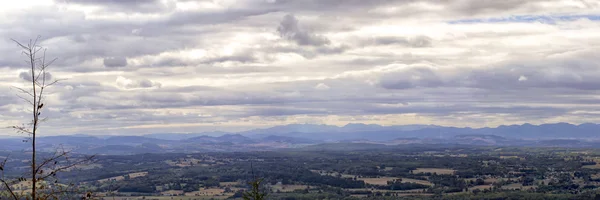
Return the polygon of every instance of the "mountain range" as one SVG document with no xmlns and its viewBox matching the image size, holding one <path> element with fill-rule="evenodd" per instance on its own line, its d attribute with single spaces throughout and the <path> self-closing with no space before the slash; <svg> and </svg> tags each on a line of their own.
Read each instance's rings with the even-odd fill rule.
<svg viewBox="0 0 600 200">
<path fill-rule="evenodd" d="M 453 144 L 476 145 L 505 146 L 552 146 L 575 147 L 600 147 L 600 124 L 587 123 L 578 125 L 566 123 L 562 123 L 535 125 L 529 124 L 502 126 L 491 128 L 469 128 L 447 127 L 432 125 L 410 125 L 384 126 L 373 124 L 360 124 L 356 123 L 339 127 L 330 125 L 300 124 L 293 124 L 262 129 L 257 129 L 235 133 L 223 132 L 212 132 L 185 134 L 171 133 L 160 133 L 137 136 L 105 136 L 71 135 L 40 137 L 37 145 L 44 151 L 51 151 L 60 146 L 80 153 L 93 154 L 125 154 L 171 152 L 239 151 L 268 150 L 283 148 L 301 148 L 311 145 L 331 143 L 351 143 L 393 145 L 418 144 Z M 0 150 L 26 150 L 30 146 L 21 138 L 0 138 Z"/>
</svg>

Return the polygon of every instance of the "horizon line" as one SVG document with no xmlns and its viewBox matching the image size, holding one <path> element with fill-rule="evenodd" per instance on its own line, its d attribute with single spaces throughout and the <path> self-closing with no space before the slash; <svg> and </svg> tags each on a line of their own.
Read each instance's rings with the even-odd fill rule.
<svg viewBox="0 0 600 200">
<path fill-rule="evenodd" d="M 144 136 L 156 134 L 168 134 L 181 135 L 192 134 L 215 133 L 225 133 L 219 136 L 231 134 L 242 134 L 246 132 L 257 130 L 263 130 L 278 127 L 282 127 L 292 125 L 305 125 L 328 126 L 342 128 L 346 126 L 354 124 L 361 125 L 374 125 L 383 127 L 404 126 L 432 126 L 440 128 L 468 128 L 473 129 L 496 128 L 510 126 L 518 126 L 529 125 L 536 126 L 558 124 L 567 124 L 571 125 L 578 126 L 585 124 L 591 124 L 597 125 L 599 124 L 590 122 L 578 123 L 563 122 L 545 123 L 531 123 L 527 122 L 519 124 L 506 124 L 495 126 L 487 126 L 476 128 L 471 127 L 467 126 L 448 126 L 432 124 L 408 124 L 386 125 L 370 123 L 369 124 L 363 123 L 348 123 L 341 126 L 329 124 L 305 123 L 294 123 L 282 125 L 278 125 L 261 128 L 256 128 L 243 131 L 218 131 L 188 132 L 156 132 L 152 133 L 132 134 L 87 134 L 83 133 L 65 134 L 49 135 L 40 137 L 65 136 L 95 136 L 99 137 L 122 136 Z M 21 136 L 2 134 L 0 134 L 0 138 L 10 138 L 21 137 Z"/>
</svg>

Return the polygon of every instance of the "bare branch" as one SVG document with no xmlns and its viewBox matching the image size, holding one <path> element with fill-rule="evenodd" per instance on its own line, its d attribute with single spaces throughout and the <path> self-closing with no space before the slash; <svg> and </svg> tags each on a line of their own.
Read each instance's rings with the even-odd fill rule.
<svg viewBox="0 0 600 200">
<path fill-rule="evenodd" d="M 6 187 L 10 195 L 16 200 L 18 200 L 18 198 L 10 186 L 11 185 L 7 183 L 4 178 L 4 172 L 6 164 L 10 155 L 10 154 L 5 157 L 5 158 L 0 164 L 0 171 L 1 173 L 0 178 L 0 182 L 2 182 L 4 186 L 5 187 Z"/>
<path fill-rule="evenodd" d="M 39 83 L 37 80 L 33 82 L 35 83 L 34 84 L 38 87 L 44 87 L 44 85 Z"/>
<path fill-rule="evenodd" d="M 34 80 L 34 81 L 36 84 L 37 85 L 40 87 L 42 86 L 38 85 L 38 81 L 41 75 L 44 74 L 44 71 L 40 71 L 42 72 L 38 72 Z"/>
<path fill-rule="evenodd" d="M 59 82 L 66 80 L 69 80 L 65 78 L 61 79 L 56 79 L 50 83 L 45 85 L 45 87 L 48 87 L 53 85 Z"/>
<path fill-rule="evenodd" d="M 32 105 L 34 105 L 33 102 L 30 101 L 30 100 L 23 97 L 17 94 L 16 96 L 25 101 Z"/>
<path fill-rule="evenodd" d="M 58 58 L 55 58 L 49 61 L 49 62 L 45 64 L 46 66 L 44 67 L 47 67 L 56 61 Z"/>
<path fill-rule="evenodd" d="M 37 45 L 38 41 L 41 37 L 41 35 L 38 35 L 35 40 L 32 44 L 31 48 L 32 47 L 38 46 Z"/>
<path fill-rule="evenodd" d="M 34 49 L 33 53 L 35 54 L 42 49 L 41 47 L 37 46 L 36 46 L 32 49 Z"/>
<path fill-rule="evenodd" d="M 11 87 L 20 91 L 22 93 L 29 94 L 27 95 L 33 96 L 33 94 L 29 91 L 25 90 L 25 89 L 13 86 Z"/>
<path fill-rule="evenodd" d="M 57 160 L 62 157 L 66 156 L 68 152 L 63 151 L 63 152 L 59 154 L 54 156 L 55 157 L 45 159 L 38 167 L 37 165 L 36 173 L 38 173 L 40 169 L 41 171 L 42 169 L 45 165 Z"/>
<path fill-rule="evenodd" d="M 9 193 L 15 200 L 19 200 L 19 199 L 11 188 L 9 184 L 3 179 L 0 179 L 0 183 L 1 181 L 7 189 Z"/>
<path fill-rule="evenodd" d="M 25 133 L 32 134 L 32 131 L 29 130 L 24 127 L 16 126 L 11 126 L 10 128 L 17 130 L 19 132 Z"/>
<path fill-rule="evenodd" d="M 49 177 L 53 176 L 53 172 L 55 174 L 59 172 L 61 172 L 74 167 L 78 165 L 92 161 L 95 156 L 88 156 L 90 157 L 86 157 L 86 158 L 76 162 L 71 163 L 65 166 L 53 169 L 52 170 L 51 172 L 41 177 L 41 179 L 45 179 Z"/>
<path fill-rule="evenodd" d="M 26 46 L 14 39 L 10 39 L 22 48 L 24 49 L 28 49 L 28 47 Z"/>
<path fill-rule="evenodd" d="M 49 118 L 45 117 L 39 120 L 41 122 L 45 122 L 49 120 L 47 119 Z"/>
</svg>

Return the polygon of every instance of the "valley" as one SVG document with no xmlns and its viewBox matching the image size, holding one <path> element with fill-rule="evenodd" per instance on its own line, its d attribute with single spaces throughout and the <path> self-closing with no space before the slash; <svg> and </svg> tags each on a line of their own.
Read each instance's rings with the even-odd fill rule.
<svg viewBox="0 0 600 200">
<path fill-rule="evenodd" d="M 248 188 L 248 181 L 258 178 L 263 180 L 261 188 L 269 194 L 269 199 L 476 199 L 499 196 L 517 198 L 537 197 L 547 199 L 583 199 L 596 197 L 596 189 L 600 187 L 600 169 L 595 167 L 600 156 L 600 149 L 586 148 L 530 147 L 501 147 L 418 145 L 376 146 L 370 147 L 357 143 L 329 145 L 327 149 L 315 150 L 312 146 L 274 151 L 179 153 L 148 153 L 133 155 L 98 155 L 91 167 L 61 173 L 59 179 L 63 184 L 73 184 L 92 192 L 100 199 L 239 199 Z M 21 162 L 18 154 L 11 154 L 9 165 L 16 176 Z M 28 185 L 22 184 L 21 189 L 26 189 Z"/>
</svg>

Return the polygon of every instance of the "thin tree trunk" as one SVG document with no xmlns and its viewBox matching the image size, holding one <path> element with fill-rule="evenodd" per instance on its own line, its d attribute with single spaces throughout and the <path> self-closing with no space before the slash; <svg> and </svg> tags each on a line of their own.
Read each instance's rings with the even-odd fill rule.
<svg viewBox="0 0 600 200">
<path fill-rule="evenodd" d="M 36 88 L 35 64 L 34 50 L 32 50 L 36 47 L 30 47 L 29 49 L 29 53 L 31 64 L 32 86 L 33 90 L 33 117 L 32 140 L 32 165 L 31 169 L 32 173 L 32 200 L 37 200 L 36 197 L 36 181 L 37 183 L 36 176 L 36 132 L 38 120 L 38 106 Z M 43 71 L 40 73 L 44 73 Z"/>
</svg>

